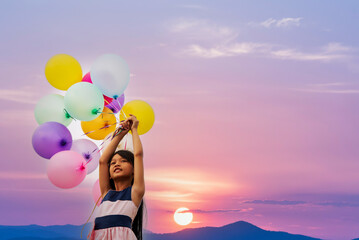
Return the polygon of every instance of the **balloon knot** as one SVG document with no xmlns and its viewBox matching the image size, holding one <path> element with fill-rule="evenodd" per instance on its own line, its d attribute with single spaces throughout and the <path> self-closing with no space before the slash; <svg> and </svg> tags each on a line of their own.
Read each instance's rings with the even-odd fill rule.
<svg viewBox="0 0 359 240">
<path fill-rule="evenodd" d="M 84 153 L 84 158 L 88 160 L 89 158 L 90 160 L 91 155 L 87 153 L 85 155 Z"/>
<path fill-rule="evenodd" d="M 100 112 L 100 108 L 98 109 L 94 109 L 92 110 L 92 114 L 96 114 L 95 115 L 99 113 Z"/>
<path fill-rule="evenodd" d="M 65 146 L 67 143 L 68 142 L 64 139 L 63 138 L 60 142 L 61 147 L 62 146 Z"/>
<path fill-rule="evenodd" d="M 84 170 L 85 169 L 85 165 L 84 167 L 83 162 L 80 167 L 80 170 Z"/>
<path fill-rule="evenodd" d="M 118 97 L 118 95 L 114 95 L 113 98 L 116 100 Z"/>
<path fill-rule="evenodd" d="M 66 119 L 67 118 L 73 118 L 71 116 L 65 108 L 64 110 Z"/>
</svg>

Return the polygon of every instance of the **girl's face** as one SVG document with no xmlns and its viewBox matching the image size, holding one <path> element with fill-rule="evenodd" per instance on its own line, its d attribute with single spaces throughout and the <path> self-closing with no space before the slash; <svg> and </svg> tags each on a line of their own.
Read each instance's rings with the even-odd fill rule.
<svg viewBox="0 0 359 240">
<path fill-rule="evenodd" d="M 118 154 L 116 154 L 112 159 L 110 162 L 110 166 L 109 170 L 111 178 L 114 179 L 118 177 L 131 177 L 133 174 L 133 167 L 130 162 L 126 159 L 122 157 Z"/>
</svg>

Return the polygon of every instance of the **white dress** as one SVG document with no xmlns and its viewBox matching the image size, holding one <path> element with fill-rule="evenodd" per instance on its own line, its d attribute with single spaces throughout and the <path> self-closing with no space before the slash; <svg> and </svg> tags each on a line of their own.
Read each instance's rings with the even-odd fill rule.
<svg viewBox="0 0 359 240">
<path fill-rule="evenodd" d="M 137 214 L 138 208 L 132 200 L 131 195 L 132 185 L 121 191 L 109 190 L 104 197 L 100 204 L 98 214 L 95 220 L 94 226 L 91 233 L 90 240 L 137 240 L 136 236 L 132 230 L 132 223 Z"/>
</svg>

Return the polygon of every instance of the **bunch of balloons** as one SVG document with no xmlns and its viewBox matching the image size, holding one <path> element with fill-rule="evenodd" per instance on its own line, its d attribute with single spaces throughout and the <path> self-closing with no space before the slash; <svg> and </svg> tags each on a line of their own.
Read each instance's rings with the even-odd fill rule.
<svg viewBox="0 0 359 240">
<path fill-rule="evenodd" d="M 85 179 L 86 175 L 92 172 L 97 168 L 101 154 L 100 149 L 110 138 L 111 134 L 129 114 L 135 115 L 139 121 L 138 134 L 144 134 L 152 128 L 155 118 L 153 109 L 148 103 L 142 100 L 135 100 L 125 103 L 124 92 L 130 80 L 130 73 L 127 63 L 120 56 L 113 54 L 105 54 L 95 60 L 89 72 L 83 76 L 82 68 L 78 61 L 70 55 L 64 54 L 57 54 L 49 59 L 45 67 L 45 76 L 49 83 L 57 89 L 66 91 L 64 95 L 56 94 L 50 94 L 40 99 L 35 108 L 35 119 L 39 125 L 34 132 L 32 138 L 32 145 L 38 155 L 49 160 L 47 166 L 47 175 L 52 184 L 60 188 L 72 188 L 78 185 Z M 74 140 L 68 126 L 74 121 L 81 121 L 81 128 L 87 138 Z M 102 140 L 100 146 L 89 139 Z M 93 189 L 99 189 L 97 180 Z"/>
</svg>

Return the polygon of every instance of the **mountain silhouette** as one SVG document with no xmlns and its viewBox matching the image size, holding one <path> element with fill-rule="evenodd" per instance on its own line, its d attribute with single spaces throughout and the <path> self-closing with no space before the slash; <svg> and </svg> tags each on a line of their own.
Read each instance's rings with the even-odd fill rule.
<svg viewBox="0 0 359 240">
<path fill-rule="evenodd" d="M 277 231 L 270 231 L 264 230 L 254 225 L 244 221 L 240 221 L 219 227 L 187 228 L 177 232 L 160 234 L 144 229 L 143 232 L 143 240 L 185 240 L 189 239 L 194 240 L 263 240 L 318 240 L 318 238 L 313 238 L 306 236 Z M 8 240 L 66 240 L 81 240 L 80 236 L 83 225 L 64 225 L 42 226 L 32 224 L 34 225 L 18 226 L 8 226 L 0 225 L 0 233 L 1 239 Z M 85 239 L 92 228 L 92 224 L 88 223 L 85 227 L 82 235 L 82 239 Z"/>
<path fill-rule="evenodd" d="M 212 227 L 192 228 L 188 228 L 174 233 L 158 234 L 154 233 L 146 234 L 144 240 L 185 240 L 189 239 L 194 240 L 234 240 L 238 239 L 243 240 L 318 240 L 318 238 L 313 238 L 302 235 L 298 235 L 290 234 L 285 232 L 271 231 L 264 230 L 254 225 L 244 221 L 240 221 L 219 227 Z"/>
</svg>

